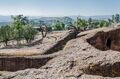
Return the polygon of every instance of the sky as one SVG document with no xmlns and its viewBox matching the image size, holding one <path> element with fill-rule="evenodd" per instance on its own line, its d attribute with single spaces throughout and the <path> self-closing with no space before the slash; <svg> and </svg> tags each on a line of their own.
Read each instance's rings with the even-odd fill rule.
<svg viewBox="0 0 120 79">
<path fill-rule="evenodd" d="M 16 15 L 21 14 L 29 16 L 69 16 L 76 15 L 87 16 L 104 15 L 109 15 L 113 14 L 120 13 L 120 0 L 0 0 L 0 15 Z"/>
</svg>

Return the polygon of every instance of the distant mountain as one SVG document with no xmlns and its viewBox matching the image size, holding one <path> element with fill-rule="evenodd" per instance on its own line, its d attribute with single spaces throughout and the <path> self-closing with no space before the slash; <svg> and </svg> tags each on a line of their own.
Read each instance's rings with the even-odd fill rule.
<svg viewBox="0 0 120 79">
<path fill-rule="evenodd" d="M 90 18 L 95 19 L 106 19 L 111 18 L 111 15 L 99 15 L 97 16 L 79 16 L 82 18 L 86 19 Z M 34 16 L 27 16 L 31 19 L 34 19 L 47 20 L 59 19 L 64 18 L 64 17 L 48 17 Z M 0 15 L 0 22 L 11 22 L 12 21 L 11 16 L 4 16 Z M 65 16 L 65 17 L 69 17 L 75 20 L 78 16 L 76 15 L 72 15 L 74 16 Z"/>
<path fill-rule="evenodd" d="M 8 22 L 12 21 L 11 16 L 0 16 L 0 22 Z"/>
<path fill-rule="evenodd" d="M 105 20 L 113 17 L 111 16 L 113 15 L 99 15 L 97 16 L 79 16 L 80 17 L 84 19 L 89 19 L 89 18 L 101 20 Z M 76 14 L 75 16 L 68 16 L 71 18 L 75 20 L 76 20 L 78 16 Z"/>
<path fill-rule="evenodd" d="M 105 20 L 110 18 L 111 20 L 112 16 L 113 15 L 101 15 L 97 16 L 85 16 L 86 19 L 87 17 L 87 19 L 91 17 L 93 19 Z"/>
<path fill-rule="evenodd" d="M 30 16 L 30 19 L 36 23 L 39 23 L 39 21 L 44 21 L 44 23 L 48 25 L 48 26 L 58 21 L 60 21 L 64 23 L 65 24 L 69 24 L 70 22 L 74 22 L 74 19 L 73 19 L 69 17 L 39 17 L 35 18 L 33 17 L 31 18 Z"/>
<path fill-rule="evenodd" d="M 28 15 L 29 19 L 37 21 L 40 20 L 44 21 L 49 24 L 50 23 L 55 21 L 58 20 L 65 22 L 67 22 L 69 19 L 69 21 L 73 21 L 77 19 L 78 16 L 76 14 L 74 17 L 74 15 L 72 16 L 58 17 L 48 17 L 34 16 L 29 16 Z M 79 16 L 80 17 L 85 19 L 89 19 L 89 18 L 103 20 L 104 19 L 105 20 L 112 17 L 110 16 L 112 15 L 100 15 L 96 16 Z M 0 25 L 4 25 L 10 23 L 12 21 L 11 16 L 1 16 L 0 14 Z"/>
</svg>

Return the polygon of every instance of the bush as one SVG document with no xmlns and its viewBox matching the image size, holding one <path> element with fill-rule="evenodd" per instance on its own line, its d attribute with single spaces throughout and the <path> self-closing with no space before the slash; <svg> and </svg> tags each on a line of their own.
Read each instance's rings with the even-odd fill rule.
<svg viewBox="0 0 120 79">
<path fill-rule="evenodd" d="M 50 32 L 52 31 L 52 27 L 50 25 L 48 28 L 47 26 L 47 31 Z"/>
<path fill-rule="evenodd" d="M 65 30 L 65 24 L 63 22 L 57 21 L 53 26 L 53 30 Z"/>
</svg>

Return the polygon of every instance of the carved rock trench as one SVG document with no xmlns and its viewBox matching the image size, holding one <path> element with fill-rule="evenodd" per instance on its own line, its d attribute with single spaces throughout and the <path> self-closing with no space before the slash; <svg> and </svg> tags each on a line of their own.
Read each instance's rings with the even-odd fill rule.
<svg viewBox="0 0 120 79">
<path fill-rule="evenodd" d="M 116 53 L 120 52 L 120 28 L 114 28 L 116 29 L 101 31 L 97 32 L 96 34 L 91 37 L 87 39 L 87 42 L 97 49 L 101 51 L 104 51 L 101 53 L 105 53 L 103 52 L 105 51 L 112 53 L 112 52 L 114 53 L 113 51 L 117 51 L 115 53 L 118 52 Z M 111 63 L 107 63 L 103 65 L 101 64 L 103 63 L 100 63 L 89 65 L 89 67 L 85 69 L 84 73 L 94 75 L 98 75 L 106 77 L 120 77 L 120 61 L 116 61 L 118 62 Z M 110 49 L 111 51 L 109 51 Z"/>
<path fill-rule="evenodd" d="M 46 50 L 44 54 L 42 55 L 31 56 L 19 57 L 17 57 L 13 56 L 15 57 L 10 56 L 12 57 L 8 56 L 10 57 L 6 56 L 1 56 L 0 59 L 0 71 L 13 71 L 22 70 L 28 68 L 39 68 L 44 65 L 51 59 L 55 57 L 57 55 L 52 55 L 52 56 L 48 54 L 51 54 L 60 50 L 62 50 L 67 42 L 72 39 L 75 38 L 75 32 L 68 32 L 65 36 L 54 44 L 50 49 Z"/>
</svg>

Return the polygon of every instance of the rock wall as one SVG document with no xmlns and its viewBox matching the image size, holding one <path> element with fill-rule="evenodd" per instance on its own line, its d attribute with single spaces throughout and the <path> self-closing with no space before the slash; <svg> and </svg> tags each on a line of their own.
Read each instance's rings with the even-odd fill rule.
<svg viewBox="0 0 120 79">
<path fill-rule="evenodd" d="M 46 50 L 44 54 L 50 54 L 54 52 L 56 52 L 63 49 L 67 42 L 72 39 L 76 38 L 77 33 L 76 35 L 76 33 L 72 31 L 72 32 L 67 33 L 63 38 L 55 43 L 50 49 Z"/>
<path fill-rule="evenodd" d="M 13 58 L 15 57 L 11 58 L 6 58 L 8 57 L 4 58 L 0 58 L 0 70 L 3 71 L 11 71 L 22 70 L 28 68 L 39 68 L 39 67 L 44 65 L 47 61 L 51 59 L 51 58 L 48 57 L 44 58 L 27 58 L 21 57 L 17 57 Z"/>
<path fill-rule="evenodd" d="M 88 42 L 96 48 L 101 50 L 104 51 L 111 49 L 112 50 L 120 51 L 120 29 L 114 29 L 116 30 L 106 31 L 108 32 L 101 31 L 99 32 L 89 39 L 87 39 Z"/>
</svg>

